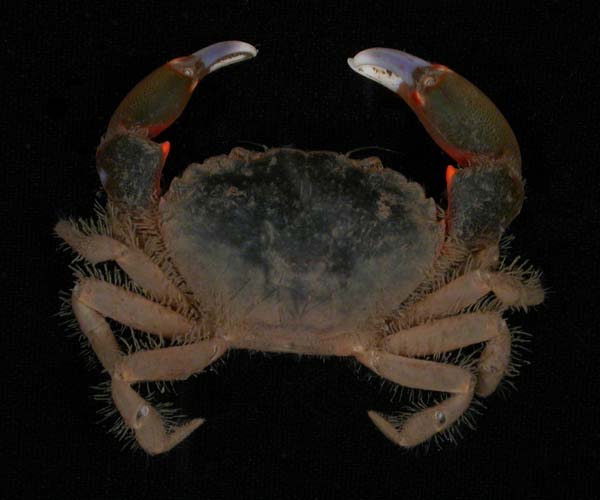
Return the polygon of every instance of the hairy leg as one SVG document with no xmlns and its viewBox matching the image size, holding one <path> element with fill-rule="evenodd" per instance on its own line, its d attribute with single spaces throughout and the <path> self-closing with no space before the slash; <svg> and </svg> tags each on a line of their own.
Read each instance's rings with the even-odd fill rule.
<svg viewBox="0 0 600 500">
<path fill-rule="evenodd" d="M 105 318 L 110 317 L 126 325 L 160 335 L 169 336 L 181 335 L 189 332 L 193 325 L 190 321 L 171 310 L 130 292 L 98 280 L 88 279 L 75 286 L 72 296 L 73 310 L 83 332 L 89 340 L 94 351 L 111 377 L 112 397 L 127 426 L 133 430 L 137 441 L 144 450 L 151 454 L 163 453 L 178 444 L 203 423 L 203 419 L 195 419 L 168 432 L 158 412 L 129 385 L 134 382 L 144 380 L 165 380 L 169 378 L 185 378 L 196 370 L 202 370 L 221 355 L 226 349 L 224 342 L 216 339 L 152 351 L 141 351 L 128 356 L 122 354 L 112 331 Z"/>
<path fill-rule="evenodd" d="M 170 308 L 163 306 L 132 292 L 98 279 L 91 278 L 80 281 L 73 290 L 73 299 L 88 306 L 102 315 L 113 319 L 125 325 L 153 334 L 168 338 L 184 335 L 194 330 L 194 323 Z"/>
<path fill-rule="evenodd" d="M 481 396 L 487 396 L 493 393 L 508 369 L 511 349 L 511 337 L 507 324 L 500 314 L 495 312 L 478 312 L 461 314 L 453 317 L 440 319 L 400 331 L 383 339 L 382 348 L 391 353 L 409 356 L 423 356 L 446 352 L 482 342 L 487 342 L 478 363 L 478 381 L 476 393 Z"/>
<path fill-rule="evenodd" d="M 100 234 L 93 234 L 87 235 L 83 233 L 71 222 L 63 220 L 55 226 L 55 232 L 80 255 L 93 264 L 111 260 L 116 262 L 135 282 L 157 298 L 176 302 L 180 302 L 184 298 L 176 286 L 172 283 L 159 266 L 154 263 L 147 255 L 137 248 L 131 248 L 111 237 Z"/>
<path fill-rule="evenodd" d="M 372 350 L 355 355 L 359 361 L 379 375 L 396 383 L 409 387 L 452 393 L 450 397 L 433 406 L 420 411 L 409 417 L 400 425 L 396 425 L 384 415 L 373 411 L 368 413 L 373 422 L 390 440 L 403 447 L 412 447 L 423 442 L 453 425 L 468 408 L 471 402 L 475 387 L 475 377 L 466 369 L 453 365 L 404 357 Z"/>
<path fill-rule="evenodd" d="M 422 356 L 446 352 L 477 343 L 487 341 L 497 336 L 501 330 L 506 328 L 505 322 L 499 313 L 493 312 L 477 312 L 461 314 L 456 316 L 435 320 L 413 327 L 401 330 L 384 338 L 381 346 L 390 353 L 408 356 Z"/>
<path fill-rule="evenodd" d="M 525 282 L 510 273 L 477 270 L 468 272 L 445 285 L 416 303 L 402 314 L 414 321 L 444 316 L 458 312 L 474 304 L 490 292 L 494 293 L 504 307 L 525 307 L 539 304 L 543 301 L 544 293 L 542 288 L 537 279 Z"/>
</svg>

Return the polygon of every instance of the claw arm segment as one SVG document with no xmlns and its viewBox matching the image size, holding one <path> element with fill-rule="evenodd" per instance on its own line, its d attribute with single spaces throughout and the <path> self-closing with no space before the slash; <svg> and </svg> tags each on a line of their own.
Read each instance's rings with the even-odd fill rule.
<svg viewBox="0 0 600 500">
<path fill-rule="evenodd" d="M 373 48 L 362 51 L 348 61 L 351 68 L 358 73 L 383 85 L 396 93 L 409 105 L 436 143 L 462 167 L 472 167 L 452 171 L 451 182 L 448 189 L 450 202 L 448 217 L 449 232 L 474 248 L 488 246 L 497 242 L 506 227 L 520 211 L 524 195 L 521 174 L 521 158 L 518 144 L 514 134 L 507 121 L 489 98 L 471 83 L 445 66 L 433 64 L 401 51 L 385 48 Z"/>
<path fill-rule="evenodd" d="M 165 148 L 158 144 L 146 138 L 132 134 L 118 134 L 107 140 L 103 141 L 97 151 L 96 162 L 98 173 L 104 189 L 113 200 L 117 200 L 127 206 L 145 208 L 150 205 L 159 191 L 161 173 L 166 159 Z"/>
</svg>

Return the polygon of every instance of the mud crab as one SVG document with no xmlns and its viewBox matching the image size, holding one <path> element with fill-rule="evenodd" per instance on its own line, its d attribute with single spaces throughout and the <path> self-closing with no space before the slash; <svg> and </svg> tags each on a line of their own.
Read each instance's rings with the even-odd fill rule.
<svg viewBox="0 0 600 500">
<path fill-rule="evenodd" d="M 448 68 L 393 49 L 372 47 L 347 60 L 352 70 L 393 90 L 411 107 L 437 144 L 458 163 L 447 168 L 448 209 L 442 211 L 417 185 L 373 158 L 357 160 L 332 152 L 310 152 L 281 148 L 256 153 L 240 148 L 191 166 L 160 196 L 160 175 L 170 144 L 151 141 L 181 114 L 198 82 L 211 71 L 256 56 L 253 45 L 229 40 L 168 62 L 141 81 L 119 105 L 97 150 L 97 169 L 108 200 L 106 208 L 94 223 L 63 219 L 55 231 L 88 264 L 80 269 L 69 302 L 78 324 L 109 377 L 110 396 L 124 423 L 141 447 L 152 455 L 168 451 L 204 423 L 200 417 L 175 426 L 134 388 L 141 382 L 181 380 L 203 370 L 231 349 L 352 357 L 376 374 L 396 384 L 433 393 L 447 393 L 447 397 L 400 416 L 369 411 L 369 417 L 385 436 L 402 447 L 412 447 L 450 430 L 472 404 L 474 396 L 488 397 L 511 370 L 511 332 L 503 316 L 504 311 L 542 303 L 544 294 L 536 271 L 503 262 L 499 251 L 501 235 L 520 210 L 524 197 L 519 146 L 509 124 L 488 98 L 472 84 Z M 111 326 L 125 324 L 147 340 L 124 348 Z M 116 263 L 113 275 L 101 274 L 94 266 L 109 261 Z"/>
</svg>

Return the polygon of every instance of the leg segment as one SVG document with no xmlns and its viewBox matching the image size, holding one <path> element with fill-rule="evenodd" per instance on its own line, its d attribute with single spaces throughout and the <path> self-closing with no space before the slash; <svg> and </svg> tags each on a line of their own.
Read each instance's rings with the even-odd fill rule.
<svg viewBox="0 0 600 500">
<path fill-rule="evenodd" d="M 468 408 L 472 399 L 475 387 L 475 377 L 468 371 L 457 366 L 403 357 L 377 351 L 366 351 L 355 356 L 360 362 L 381 376 L 399 384 L 410 387 L 452 393 L 453 395 L 440 403 L 416 413 L 397 426 L 388 417 L 373 411 L 369 411 L 369 416 L 375 424 L 390 440 L 403 447 L 411 447 L 419 444 L 450 427 Z"/>
<path fill-rule="evenodd" d="M 384 352 L 371 350 L 354 355 L 359 361 L 377 374 L 400 385 L 417 389 L 455 393 L 466 393 L 471 383 L 472 375 L 466 370 L 458 366 L 430 361 L 399 356 Z"/>
<path fill-rule="evenodd" d="M 442 432 L 452 426 L 469 407 L 472 400 L 473 392 L 471 387 L 470 393 L 454 395 L 435 405 L 418 412 L 404 420 L 401 424 L 395 424 L 391 418 L 374 411 L 368 411 L 368 416 L 384 435 L 393 442 L 402 447 L 413 447 L 426 441 L 438 433 Z"/>
<path fill-rule="evenodd" d="M 129 383 L 145 381 L 174 380 L 184 380 L 193 374 L 201 371 L 215 361 L 224 354 L 228 346 L 222 339 L 212 339 L 187 345 L 170 347 L 160 349 L 141 351 L 132 354 L 126 357 L 115 366 L 113 378 L 123 380 Z"/>
<path fill-rule="evenodd" d="M 543 300 L 545 294 L 539 283 L 523 283 L 516 277 L 507 273 L 476 270 L 468 272 L 434 292 L 412 306 L 406 312 L 406 316 L 412 320 L 427 319 L 443 316 L 458 312 L 467 307 L 474 304 L 490 292 L 494 293 L 505 307 L 523 307 L 540 304 Z"/>
<path fill-rule="evenodd" d="M 411 356 L 422 356 L 436 354 L 450 351 L 492 339 L 507 329 L 506 323 L 498 313 L 490 312 L 476 312 L 437 320 L 400 331 L 383 339 L 383 348 L 390 353 Z"/>
<path fill-rule="evenodd" d="M 476 392 L 479 396 L 486 397 L 493 393 L 506 373 L 510 362 L 511 344 L 511 336 L 505 323 L 496 337 L 489 340 L 480 357 L 478 364 L 478 380 Z"/>
<path fill-rule="evenodd" d="M 152 455 L 166 452 L 181 442 L 205 421 L 200 418 L 194 419 L 176 428 L 168 434 L 166 430 L 160 414 L 130 387 L 129 383 L 117 380 L 112 380 L 112 397 L 116 406 L 128 427 L 134 431 L 136 440 L 145 451 Z"/>
<path fill-rule="evenodd" d="M 155 303 L 134 293 L 100 280 L 94 279 L 84 279 L 73 290 L 74 299 L 99 313 L 105 317 L 109 317 L 125 325 L 153 334 L 169 338 L 185 335 L 193 330 L 194 323 L 176 312 L 168 308 Z"/>
<path fill-rule="evenodd" d="M 93 350 L 99 359 L 104 369 L 111 373 L 114 367 L 123 356 L 112 331 L 108 323 L 102 315 L 92 308 L 79 300 L 78 292 L 78 288 L 75 286 L 72 296 L 72 307 L 76 318 L 82 331 L 87 338 Z"/>
</svg>

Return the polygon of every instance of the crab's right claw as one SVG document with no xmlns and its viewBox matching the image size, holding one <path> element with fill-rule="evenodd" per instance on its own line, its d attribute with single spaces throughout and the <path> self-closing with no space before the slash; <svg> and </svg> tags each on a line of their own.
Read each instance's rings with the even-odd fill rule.
<svg viewBox="0 0 600 500">
<path fill-rule="evenodd" d="M 254 57 L 257 53 L 257 49 L 251 45 L 241 41 L 225 41 L 206 47 L 190 55 L 174 59 L 155 70 L 133 88 L 120 104 L 112 117 L 108 127 L 107 136 L 124 131 L 141 133 L 151 138 L 157 135 L 172 124 L 182 113 L 199 81 L 209 73 L 222 67 Z"/>
<path fill-rule="evenodd" d="M 387 48 L 373 48 L 362 51 L 347 61 L 354 71 L 385 86 L 396 93 L 411 107 L 431 136 L 445 152 L 453 158 L 462 169 L 448 168 L 447 175 L 449 200 L 448 219 L 449 233 L 472 248 L 484 248 L 497 243 L 504 230 L 520 210 L 524 196 L 521 175 L 521 160 L 518 143 L 508 123 L 493 103 L 474 85 L 445 66 L 433 64 L 401 51 Z"/>
<path fill-rule="evenodd" d="M 182 113 L 199 81 L 208 74 L 218 69 L 256 56 L 257 48 L 242 41 L 225 41 L 204 48 L 190 55 L 174 59 L 152 72 L 132 89 L 120 104 L 111 119 L 105 136 L 97 151 L 97 168 L 104 187 L 111 199 L 135 207 L 143 207 L 149 204 L 157 191 L 161 170 L 169 150 L 169 143 L 158 144 L 149 140 L 170 126 Z"/>
</svg>

